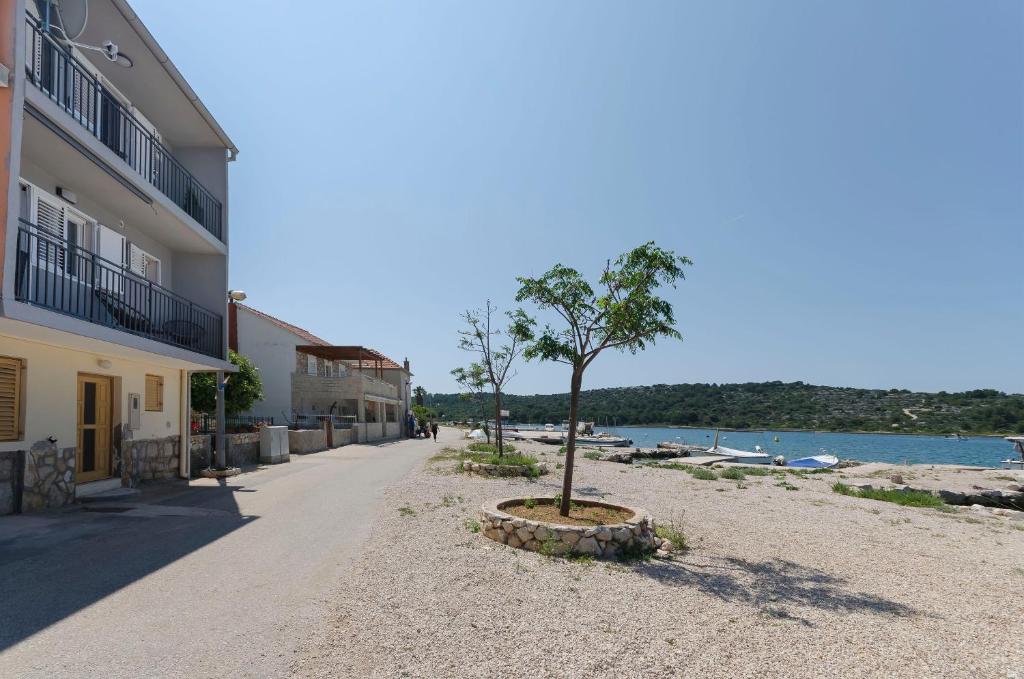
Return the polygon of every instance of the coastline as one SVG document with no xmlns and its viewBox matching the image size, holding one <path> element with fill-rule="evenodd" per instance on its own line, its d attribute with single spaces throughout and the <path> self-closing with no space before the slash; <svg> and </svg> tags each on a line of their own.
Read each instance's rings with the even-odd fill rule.
<svg viewBox="0 0 1024 679">
<path fill-rule="evenodd" d="M 945 434 L 920 432 L 856 430 L 837 430 L 790 428 L 740 428 L 659 424 L 638 424 L 618 425 L 614 427 L 606 427 L 595 424 L 595 428 L 627 428 L 699 430 L 717 429 L 724 432 L 748 432 L 752 433 L 773 432 L 792 432 L 815 433 L 873 435 L 918 436 L 937 437 L 944 438 Z M 1014 436 L 1014 433 L 998 434 L 970 433 L 967 437 L 1002 439 L 1008 436 Z"/>
</svg>

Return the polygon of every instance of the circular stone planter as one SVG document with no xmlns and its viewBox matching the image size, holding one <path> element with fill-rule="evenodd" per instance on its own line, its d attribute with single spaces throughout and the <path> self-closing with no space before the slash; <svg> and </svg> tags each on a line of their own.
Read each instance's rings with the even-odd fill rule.
<svg viewBox="0 0 1024 679">
<path fill-rule="evenodd" d="M 543 551 L 552 555 L 579 554 L 602 558 L 615 558 L 624 550 L 635 551 L 654 551 L 660 541 L 655 535 L 653 518 L 645 509 L 585 500 L 573 500 L 576 504 L 626 510 L 632 513 L 632 517 L 621 523 L 593 526 L 572 526 L 526 519 L 509 514 L 502 509 L 522 504 L 525 498 L 511 498 L 486 503 L 481 507 L 483 533 L 486 537 L 509 546 L 534 551 Z M 539 504 L 554 504 L 554 498 L 533 498 Z"/>
<path fill-rule="evenodd" d="M 530 477 L 551 473 L 551 463 L 539 463 L 532 465 L 498 465 L 478 463 L 466 459 L 463 463 L 463 470 L 487 476 L 501 477 L 524 476 Z"/>
</svg>

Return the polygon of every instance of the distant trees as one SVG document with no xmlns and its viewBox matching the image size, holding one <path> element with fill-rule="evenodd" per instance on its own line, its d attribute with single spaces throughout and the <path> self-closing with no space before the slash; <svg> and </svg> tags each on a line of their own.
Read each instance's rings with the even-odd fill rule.
<svg viewBox="0 0 1024 679">
<path fill-rule="evenodd" d="M 413 391 L 414 398 L 416 405 L 423 406 L 427 393 L 423 386 L 417 386 Z"/>
<path fill-rule="evenodd" d="M 743 421 L 752 428 L 791 428 L 839 431 L 851 427 L 850 416 L 859 418 L 857 429 L 890 432 L 895 422 L 903 432 L 947 434 L 951 432 L 1007 434 L 1024 433 L 1024 395 L 1000 395 L 987 398 L 966 398 L 962 393 L 936 394 L 917 392 L 890 394 L 885 390 L 846 389 L 797 383 L 742 383 L 738 384 L 681 384 L 589 390 L 580 392 L 580 419 L 639 425 L 676 425 L 738 428 Z M 520 422 L 557 422 L 565 418 L 569 405 L 569 393 L 527 396 L 503 393 L 503 402 Z M 479 408 L 460 401 L 457 394 L 431 394 L 431 403 L 457 419 L 478 418 Z M 902 412 L 908 407 L 920 418 L 914 421 Z"/>
<path fill-rule="evenodd" d="M 560 514 L 567 517 L 570 510 L 574 456 L 580 394 L 585 370 L 604 349 L 615 349 L 635 354 L 660 337 L 681 338 L 676 328 L 672 305 L 654 293 L 663 285 L 675 286 L 684 276 L 683 267 L 691 264 L 690 260 L 648 242 L 607 262 L 598 282 L 598 292 L 574 269 L 558 264 L 538 278 L 517 277 L 520 287 L 516 297 L 517 302 L 530 301 L 542 310 L 553 311 L 559 318 L 559 327 L 545 326 L 543 331 L 527 344 L 525 357 L 562 363 L 570 367 L 569 426 Z"/>
</svg>

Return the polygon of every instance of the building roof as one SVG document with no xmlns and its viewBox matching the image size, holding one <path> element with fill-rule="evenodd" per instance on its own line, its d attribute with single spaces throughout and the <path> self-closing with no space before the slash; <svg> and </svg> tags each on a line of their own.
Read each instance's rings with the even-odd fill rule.
<svg viewBox="0 0 1024 679">
<path fill-rule="evenodd" d="M 242 303 L 236 302 L 236 306 L 256 316 L 264 319 L 300 337 L 311 344 L 322 346 L 330 346 L 330 343 L 304 329 L 286 322 Z"/>
<path fill-rule="evenodd" d="M 311 346 L 298 346 L 297 350 L 328 360 L 340 360 L 358 367 L 364 368 L 403 369 L 400 365 L 385 355 L 371 348 L 362 346 L 322 345 L 318 344 Z"/>
<path fill-rule="evenodd" d="M 248 312 L 292 333 L 310 343 L 308 346 L 297 346 L 297 350 L 329 360 L 341 360 L 352 364 L 356 367 L 368 369 L 404 369 L 401 365 L 374 349 L 367 347 L 355 345 L 334 345 L 304 329 L 267 314 L 240 302 L 234 302 L 235 306 Z"/>
</svg>

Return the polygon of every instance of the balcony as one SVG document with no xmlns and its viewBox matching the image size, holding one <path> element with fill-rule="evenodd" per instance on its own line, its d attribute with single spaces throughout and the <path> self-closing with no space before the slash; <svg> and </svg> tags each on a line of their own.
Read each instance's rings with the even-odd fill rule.
<svg viewBox="0 0 1024 679">
<path fill-rule="evenodd" d="M 54 235 L 25 220 L 19 220 L 15 281 L 15 296 L 18 300 L 94 323 L 220 359 L 224 357 L 222 316 L 197 305 L 154 282 L 144 279 L 123 267 Z"/>
<path fill-rule="evenodd" d="M 154 134 L 143 125 L 80 61 L 42 29 L 35 17 L 27 16 L 26 65 L 28 80 L 66 112 L 82 127 L 119 157 L 136 173 L 156 188 L 217 239 L 223 241 L 223 211 L 221 202 L 194 177 L 169 151 Z"/>
</svg>

